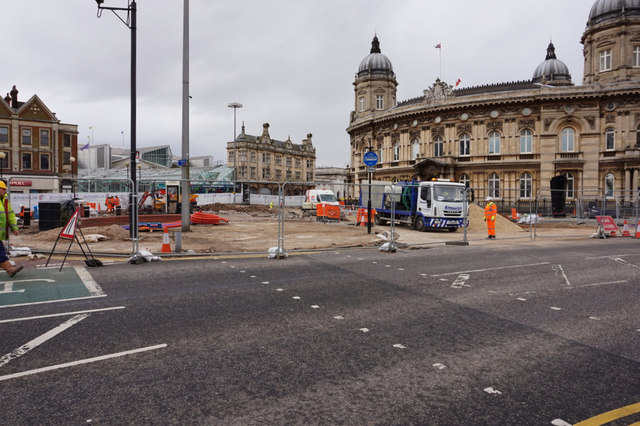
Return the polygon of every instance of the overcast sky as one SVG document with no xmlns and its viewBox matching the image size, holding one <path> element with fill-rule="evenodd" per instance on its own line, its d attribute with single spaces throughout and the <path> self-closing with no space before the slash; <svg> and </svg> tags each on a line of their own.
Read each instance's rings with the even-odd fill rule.
<svg viewBox="0 0 640 426">
<path fill-rule="evenodd" d="M 311 132 L 317 152 L 317 166 L 346 166 L 349 162 L 349 137 L 345 130 L 354 106 L 353 80 L 361 60 L 368 55 L 374 33 L 378 35 L 382 52 L 391 60 L 398 82 L 398 101 L 421 96 L 424 89 L 431 86 L 440 73 L 439 51 L 433 46 L 442 43 L 442 79 L 452 84 L 460 77 L 462 87 L 531 79 L 535 67 L 545 59 L 547 45 L 552 39 L 558 56 L 570 69 L 574 83 L 581 84 L 583 73 L 582 36 L 593 0 L 387 0 L 236 0 L 230 1 L 190 0 L 190 156 L 211 155 L 215 161 L 226 161 L 226 143 L 234 138 L 233 111 L 227 104 L 240 101 L 245 107 L 237 110 L 237 132 L 244 120 L 247 134 L 261 135 L 263 123 L 269 122 L 271 138 L 299 143 Z M 62 122 L 78 125 L 80 146 L 88 142 L 130 147 L 130 30 L 108 10 L 98 20 L 95 0 L 22 0 L 2 2 L 5 46 L 0 74 L 2 97 L 16 84 L 21 102 L 37 94 Z M 183 0 L 138 0 L 138 118 L 137 143 L 139 147 L 170 144 L 174 155 L 181 155 Z M 126 7 L 127 0 L 105 0 L 105 6 Z"/>
</svg>

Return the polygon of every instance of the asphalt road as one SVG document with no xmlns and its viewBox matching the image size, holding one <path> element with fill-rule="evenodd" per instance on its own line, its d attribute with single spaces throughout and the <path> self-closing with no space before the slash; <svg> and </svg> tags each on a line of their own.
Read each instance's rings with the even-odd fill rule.
<svg viewBox="0 0 640 426">
<path fill-rule="evenodd" d="M 614 424 L 629 424 L 640 419 L 640 349 L 640 239 L 592 240 L 574 245 L 515 245 L 443 246 L 385 254 L 375 250 L 342 250 L 290 257 L 286 260 L 250 259 L 164 261 L 139 265 L 117 264 L 88 270 L 106 296 L 60 302 L 0 308 L 0 424 L 305 424 L 560 425 L 575 424 L 598 415 Z M 610 412 L 625 406 L 625 412 Z"/>
</svg>

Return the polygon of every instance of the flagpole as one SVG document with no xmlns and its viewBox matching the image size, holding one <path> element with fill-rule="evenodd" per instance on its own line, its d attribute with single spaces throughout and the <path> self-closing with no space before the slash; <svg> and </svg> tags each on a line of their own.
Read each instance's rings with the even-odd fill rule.
<svg viewBox="0 0 640 426">
<path fill-rule="evenodd" d="M 441 81 L 442 79 L 442 49 L 441 47 L 437 50 L 439 50 L 439 77 Z"/>
</svg>

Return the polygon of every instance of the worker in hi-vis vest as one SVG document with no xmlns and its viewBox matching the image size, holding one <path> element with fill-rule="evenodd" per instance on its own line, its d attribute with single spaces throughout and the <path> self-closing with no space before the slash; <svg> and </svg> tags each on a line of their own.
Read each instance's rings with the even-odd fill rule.
<svg viewBox="0 0 640 426">
<path fill-rule="evenodd" d="M 495 226 L 497 214 L 497 206 L 493 202 L 491 197 L 486 197 L 486 204 L 484 212 L 484 219 L 487 223 L 488 239 L 496 239 Z"/>
<path fill-rule="evenodd" d="M 18 235 L 18 228 L 15 214 L 9 202 L 7 194 L 7 188 L 5 182 L 0 180 L 0 209 L 3 211 L 0 211 L 0 267 L 6 271 L 10 277 L 15 276 L 19 271 L 23 269 L 23 266 L 12 266 L 11 262 L 9 261 L 3 241 L 7 239 L 8 231 L 11 230 L 14 235 Z"/>
</svg>

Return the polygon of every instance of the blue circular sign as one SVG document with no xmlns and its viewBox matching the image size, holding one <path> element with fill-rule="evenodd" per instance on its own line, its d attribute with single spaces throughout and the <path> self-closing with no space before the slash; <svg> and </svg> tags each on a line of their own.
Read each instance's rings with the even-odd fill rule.
<svg viewBox="0 0 640 426">
<path fill-rule="evenodd" d="M 370 166 L 374 166 L 377 164 L 378 160 L 378 156 L 375 152 L 371 151 L 369 151 L 363 154 L 363 161 L 365 165 Z"/>
</svg>

